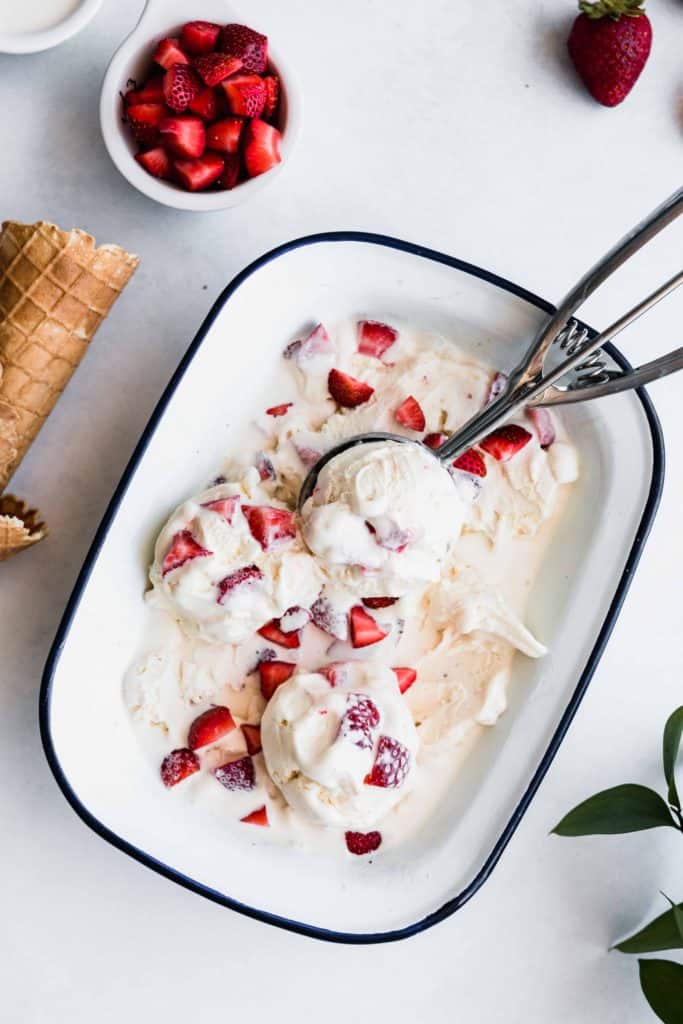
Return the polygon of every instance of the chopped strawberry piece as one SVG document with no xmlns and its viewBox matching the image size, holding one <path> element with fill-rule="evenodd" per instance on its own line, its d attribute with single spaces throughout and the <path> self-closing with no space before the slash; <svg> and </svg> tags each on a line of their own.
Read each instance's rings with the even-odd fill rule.
<svg viewBox="0 0 683 1024">
<path fill-rule="evenodd" d="M 259 475 L 260 481 L 270 480 L 274 480 L 276 476 L 273 465 L 270 459 L 266 456 L 264 452 L 260 452 L 257 456 L 256 465 Z"/>
<path fill-rule="evenodd" d="M 433 450 L 440 448 L 448 438 L 447 434 L 440 432 L 434 432 L 426 435 L 423 440 L 423 444 Z"/>
<path fill-rule="evenodd" d="M 253 756 L 262 750 L 261 736 L 261 730 L 259 725 L 251 725 L 243 722 L 241 729 L 247 748 L 248 753 Z"/>
<path fill-rule="evenodd" d="M 159 123 L 159 135 L 162 142 L 172 155 L 181 158 L 193 159 L 201 156 L 204 152 L 206 140 L 206 132 L 204 123 L 200 117 L 189 115 L 166 117 Z"/>
<path fill-rule="evenodd" d="M 251 71 L 262 75 L 266 70 L 268 55 L 268 41 L 267 37 L 244 25 L 231 23 L 225 26 L 222 31 L 220 43 L 220 49 L 224 52 L 241 58 L 245 67 Z"/>
<path fill-rule="evenodd" d="M 220 189 L 228 190 L 234 188 L 238 181 L 240 170 L 240 157 L 236 154 L 223 153 L 222 155 L 224 159 L 224 170 L 217 182 Z"/>
<path fill-rule="evenodd" d="M 235 729 L 235 723 L 229 709 L 223 706 L 213 706 L 196 718 L 191 724 L 188 735 L 188 747 L 193 751 L 215 742 Z"/>
<path fill-rule="evenodd" d="M 244 817 L 239 820 L 242 822 L 262 826 L 269 826 L 267 811 L 266 806 L 264 805 Z"/>
<path fill-rule="evenodd" d="M 413 684 L 417 678 L 417 673 L 415 669 L 407 667 L 400 667 L 398 668 L 391 668 L 397 678 L 399 689 L 402 694 L 406 692 Z"/>
<path fill-rule="evenodd" d="M 212 555 L 211 551 L 202 547 L 194 538 L 189 530 L 185 529 L 175 534 L 167 551 L 162 564 L 162 577 L 191 560 L 198 557 L 206 557 Z"/>
<path fill-rule="evenodd" d="M 179 748 L 168 754 L 162 762 L 160 772 L 163 784 L 168 788 L 174 786 L 200 769 L 200 763 L 198 757 L 192 750 L 185 748 Z"/>
<path fill-rule="evenodd" d="M 244 148 L 243 153 L 246 170 L 250 177 L 254 177 L 266 172 L 276 165 L 281 162 L 280 144 L 281 140 L 281 134 L 278 129 L 255 116 L 248 124 L 244 134 Z"/>
<path fill-rule="evenodd" d="M 531 438 L 531 434 L 524 428 L 516 424 L 507 424 L 495 430 L 480 442 L 480 447 L 498 461 L 507 461 L 524 448 Z"/>
<path fill-rule="evenodd" d="M 413 539 L 411 532 L 402 529 L 392 522 L 386 523 L 382 522 L 382 532 L 380 533 L 371 522 L 366 520 L 365 524 L 368 530 L 375 538 L 378 545 L 389 550 L 395 551 L 398 554 L 402 553 L 408 545 Z"/>
<path fill-rule="evenodd" d="M 302 444 L 298 443 L 296 440 L 292 439 L 292 443 L 298 456 L 306 467 L 310 468 L 316 464 L 321 457 L 321 452 Z"/>
<path fill-rule="evenodd" d="M 311 617 L 314 624 L 319 628 L 340 640 L 346 641 L 349 635 L 348 618 L 346 614 L 336 609 L 328 599 L 321 594 L 311 607 Z"/>
<path fill-rule="evenodd" d="M 225 788 L 231 791 L 248 791 L 255 788 L 255 776 L 253 763 L 251 757 L 247 755 L 213 768 L 213 775 Z"/>
<path fill-rule="evenodd" d="M 207 147 L 222 153 L 236 154 L 239 150 L 240 137 L 245 122 L 241 118 L 230 117 L 212 124 L 207 131 Z"/>
<path fill-rule="evenodd" d="M 500 396 L 504 391 L 508 381 L 508 377 L 504 374 L 497 371 L 493 376 L 490 382 L 485 402 L 485 405 L 488 405 Z"/>
<path fill-rule="evenodd" d="M 209 53 L 196 59 L 194 65 L 199 75 L 207 86 L 214 87 L 227 78 L 242 68 L 242 61 L 237 57 L 221 53 Z"/>
<path fill-rule="evenodd" d="M 325 676 L 332 687 L 340 686 L 347 680 L 349 673 L 349 662 L 333 662 L 319 669 L 319 673 Z"/>
<path fill-rule="evenodd" d="M 538 437 L 539 443 L 542 448 L 546 449 L 556 440 L 556 433 L 551 414 L 548 410 L 542 407 L 528 407 L 526 413 L 534 427 Z"/>
<path fill-rule="evenodd" d="M 216 116 L 217 110 L 216 96 L 213 90 L 209 88 L 203 88 L 190 103 L 188 108 L 192 113 L 197 115 L 205 121 L 210 122 L 214 120 Z"/>
<path fill-rule="evenodd" d="M 337 369 L 332 369 L 328 376 L 328 390 L 335 401 L 342 407 L 353 408 L 358 406 L 369 400 L 375 389 L 370 385 L 347 374 Z"/>
<path fill-rule="evenodd" d="M 394 415 L 397 422 L 411 430 L 420 431 L 424 430 L 425 426 L 425 417 L 422 409 L 416 399 L 412 396 L 408 396 L 395 412 Z"/>
<path fill-rule="evenodd" d="M 280 90 L 280 81 L 277 75 L 270 75 L 263 78 L 266 91 L 266 97 L 262 117 L 266 120 L 271 121 L 276 114 L 279 100 Z"/>
<path fill-rule="evenodd" d="M 221 85 L 226 96 L 232 113 L 243 117 L 254 118 L 260 117 L 266 101 L 266 88 L 263 81 L 258 75 L 249 73 L 238 73 L 223 81 Z"/>
<path fill-rule="evenodd" d="M 261 691 L 266 700 L 270 700 L 278 687 L 287 681 L 293 674 L 297 668 L 296 664 L 277 660 L 262 661 L 258 667 Z"/>
<path fill-rule="evenodd" d="M 181 185 L 189 191 L 198 191 L 208 187 L 219 179 L 224 169 L 224 160 L 217 154 L 207 152 L 202 156 L 196 159 L 176 159 L 173 164 L 174 174 Z"/>
<path fill-rule="evenodd" d="M 244 505 L 243 509 L 251 534 L 264 550 L 268 550 L 279 542 L 292 539 L 296 536 L 295 516 L 293 512 L 268 506 L 248 506 Z"/>
<path fill-rule="evenodd" d="M 204 504 L 201 507 L 217 513 L 230 525 L 232 524 L 235 512 L 241 500 L 239 494 L 222 499 L 218 499 Z"/>
<path fill-rule="evenodd" d="M 167 153 L 161 146 L 141 153 L 136 154 L 135 158 L 148 173 L 160 179 L 168 180 L 171 176 L 171 163 Z"/>
<path fill-rule="evenodd" d="M 454 468 L 478 477 L 486 477 L 487 473 L 486 464 L 481 454 L 475 449 L 468 449 L 452 463 Z"/>
<path fill-rule="evenodd" d="M 386 788 L 397 788 L 402 785 L 410 769 L 410 754 L 407 748 L 396 739 L 384 735 L 380 737 L 373 767 L 371 771 L 365 778 L 365 784 Z"/>
<path fill-rule="evenodd" d="M 382 609 L 390 606 L 397 602 L 398 598 L 394 597 L 375 597 L 371 598 L 362 598 L 362 604 L 371 609 Z"/>
<path fill-rule="evenodd" d="M 374 852 L 378 849 L 382 841 L 382 837 L 380 831 L 373 831 L 366 833 L 349 831 L 345 832 L 346 847 L 350 853 L 361 856 Z"/>
<path fill-rule="evenodd" d="M 349 618 L 352 647 L 357 648 L 369 646 L 378 642 L 385 638 L 389 634 L 380 628 L 375 619 L 366 612 L 359 604 L 350 609 Z"/>
<path fill-rule="evenodd" d="M 191 59 L 184 53 L 179 44 L 179 40 L 174 38 L 166 38 L 159 43 L 152 56 L 152 60 L 167 70 L 175 64 L 189 64 Z"/>
<path fill-rule="evenodd" d="M 353 693 L 347 695 L 346 703 L 347 708 L 340 722 L 339 729 L 339 736 L 351 742 L 362 749 L 371 749 L 374 742 L 374 734 L 380 722 L 380 714 L 374 702 L 368 697 L 362 694 Z"/>
<path fill-rule="evenodd" d="M 395 329 L 383 323 L 370 320 L 366 320 L 358 322 L 358 349 L 359 353 L 380 359 L 386 351 L 397 339 L 398 333 Z"/>
<path fill-rule="evenodd" d="M 127 106 L 148 103 L 164 103 L 163 80 L 163 76 L 159 74 L 153 74 L 140 89 L 130 89 L 124 96 L 124 100 Z"/>
<path fill-rule="evenodd" d="M 175 112 L 184 112 L 201 90 L 201 83 L 192 68 L 184 64 L 175 64 L 165 72 L 163 83 L 163 88 L 166 105 Z"/>
<path fill-rule="evenodd" d="M 273 620 L 257 630 L 258 634 L 270 641 L 288 649 L 300 648 L 300 636 L 298 630 L 288 632 L 284 632 L 280 627 L 279 620 Z"/>
<path fill-rule="evenodd" d="M 125 119 L 135 139 L 144 145 L 153 146 L 157 140 L 160 126 L 166 116 L 166 109 L 164 105 L 159 103 L 143 103 L 129 106 L 126 110 Z"/>
<path fill-rule="evenodd" d="M 262 579 L 264 574 L 254 564 L 249 566 L 240 568 L 224 578 L 218 584 L 219 595 L 216 602 L 223 605 L 226 595 L 239 586 L 246 585 L 250 585 Z"/>
<path fill-rule="evenodd" d="M 216 47 L 221 30 L 220 25 L 202 20 L 185 23 L 181 31 L 180 44 L 186 52 L 193 55 L 209 53 Z"/>
<path fill-rule="evenodd" d="M 293 404 L 292 402 L 288 402 L 268 408 L 266 411 L 266 414 L 274 417 L 279 417 L 285 415 L 290 408 L 291 408 Z"/>
<path fill-rule="evenodd" d="M 299 631 L 305 627 L 311 619 L 311 614 L 309 609 L 298 606 L 292 606 L 284 612 L 279 621 L 280 628 L 283 632 L 288 633 Z"/>
<path fill-rule="evenodd" d="M 333 353 L 333 346 L 330 337 L 323 324 L 319 323 L 309 334 L 306 338 L 293 341 L 284 349 L 283 356 L 287 360 L 295 357 L 298 364 L 310 358 L 320 355 L 328 355 Z"/>
</svg>

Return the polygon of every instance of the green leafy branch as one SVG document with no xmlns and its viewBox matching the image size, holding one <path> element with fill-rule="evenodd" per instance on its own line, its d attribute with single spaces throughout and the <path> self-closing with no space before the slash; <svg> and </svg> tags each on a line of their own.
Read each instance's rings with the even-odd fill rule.
<svg viewBox="0 0 683 1024">
<path fill-rule="evenodd" d="M 654 790 L 640 784 L 624 784 L 598 793 L 579 804 L 560 821 L 553 830 L 555 834 L 568 837 L 628 833 L 662 827 L 674 828 L 683 836 L 683 810 L 675 779 L 676 763 L 683 735 L 683 705 L 667 719 L 663 735 L 663 768 L 667 789 L 666 800 Z M 645 997 L 654 1013 L 666 1024 L 683 1024 L 683 965 L 673 961 L 658 959 L 640 959 L 639 963 L 640 983 Z M 623 953 L 636 954 L 683 948 L 683 903 L 676 904 L 667 896 L 669 909 L 636 933 L 613 947 Z"/>
</svg>

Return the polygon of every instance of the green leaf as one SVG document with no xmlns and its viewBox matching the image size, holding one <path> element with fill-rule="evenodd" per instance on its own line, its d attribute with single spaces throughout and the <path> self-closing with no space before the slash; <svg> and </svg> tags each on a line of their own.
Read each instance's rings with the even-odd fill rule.
<svg viewBox="0 0 683 1024">
<path fill-rule="evenodd" d="M 624 953 L 643 953 L 683 948 L 683 931 L 679 931 L 678 917 L 683 920 L 683 904 L 676 906 L 672 904 L 672 910 L 667 911 L 649 923 L 636 933 L 613 947 Z"/>
<path fill-rule="evenodd" d="M 599 834 L 619 834 L 644 830 L 662 826 L 676 827 L 666 803 L 655 791 L 637 784 L 625 784 L 598 793 L 584 801 L 567 814 L 552 831 L 556 834 L 570 837 Z"/>
<path fill-rule="evenodd" d="M 640 984 L 646 999 L 654 1013 L 666 1024 L 683 1024 L 683 965 L 670 961 L 655 959 L 639 960 Z"/>
<path fill-rule="evenodd" d="M 683 736 L 683 705 L 671 714 L 665 725 L 663 739 L 663 758 L 664 772 L 668 787 L 668 802 L 675 807 L 681 810 L 681 803 L 677 792 L 675 778 L 675 767 L 682 736 Z"/>
<path fill-rule="evenodd" d="M 670 903 L 675 924 L 681 939 L 682 949 L 683 947 L 683 903 L 681 906 L 677 906 L 664 892 L 662 894 L 666 900 Z"/>
</svg>

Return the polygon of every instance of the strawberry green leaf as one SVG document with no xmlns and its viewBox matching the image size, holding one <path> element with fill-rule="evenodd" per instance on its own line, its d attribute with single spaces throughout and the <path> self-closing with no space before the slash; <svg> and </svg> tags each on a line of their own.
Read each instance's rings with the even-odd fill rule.
<svg viewBox="0 0 683 1024">
<path fill-rule="evenodd" d="M 650 922 L 635 934 L 617 944 L 613 948 L 627 954 L 644 953 L 683 948 L 683 931 L 679 931 L 679 926 L 676 915 L 683 920 L 683 904 L 676 906 L 672 904 L 672 908 Z"/>
<path fill-rule="evenodd" d="M 666 1024 L 683 1024 L 683 965 L 669 961 L 657 959 L 639 960 L 640 983 L 644 995 L 651 1008 L 658 1018 Z"/>
<path fill-rule="evenodd" d="M 554 834 L 571 837 L 600 834 L 618 834 L 639 831 L 664 826 L 676 827 L 666 803 L 657 793 L 647 787 L 635 784 L 625 784 L 598 793 L 584 801 L 567 814 L 553 829 Z"/>
<path fill-rule="evenodd" d="M 668 787 L 668 800 L 670 804 L 680 810 L 681 805 L 676 786 L 675 775 L 676 762 L 683 733 L 683 705 L 671 714 L 665 725 L 663 739 L 663 758 L 664 772 Z"/>
</svg>

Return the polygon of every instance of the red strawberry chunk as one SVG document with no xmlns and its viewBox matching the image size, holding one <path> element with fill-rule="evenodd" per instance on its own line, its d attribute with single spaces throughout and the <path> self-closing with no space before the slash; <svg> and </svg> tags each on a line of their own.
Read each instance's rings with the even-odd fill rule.
<svg viewBox="0 0 683 1024">
<path fill-rule="evenodd" d="M 280 81 L 277 75 L 270 75 L 263 78 L 266 91 L 266 97 L 262 117 L 269 121 L 273 119 L 277 111 L 280 92 Z"/>
<path fill-rule="evenodd" d="M 254 725 L 243 723 L 241 729 L 247 748 L 248 753 L 253 756 L 262 750 L 261 738 L 261 730 L 259 725 Z"/>
<path fill-rule="evenodd" d="M 136 140 L 146 145 L 152 146 L 156 143 L 161 125 L 166 115 L 166 109 L 164 105 L 159 103 L 143 103 L 129 106 L 126 111 L 125 118 Z"/>
<path fill-rule="evenodd" d="M 221 30 L 220 25 L 205 21 L 197 20 L 185 24 L 181 30 L 180 43 L 183 49 L 188 53 L 193 55 L 209 53 L 216 47 Z"/>
<path fill-rule="evenodd" d="M 332 662 L 318 670 L 328 681 L 332 687 L 343 685 L 349 677 L 350 662 L 339 662 Z"/>
<path fill-rule="evenodd" d="M 486 464 L 481 454 L 475 449 L 468 449 L 452 463 L 454 468 L 482 478 L 487 475 L 487 471 Z"/>
<path fill-rule="evenodd" d="M 224 52 L 241 58 L 245 68 L 262 75 L 266 70 L 268 57 L 268 41 L 267 37 L 244 25 L 231 23 L 225 26 L 222 31 L 220 43 L 220 49 Z"/>
<path fill-rule="evenodd" d="M 531 407 L 526 410 L 526 413 L 533 425 L 537 434 L 540 446 L 546 450 L 555 440 L 556 434 L 552 417 L 549 411 L 542 407 Z"/>
<path fill-rule="evenodd" d="M 216 116 L 217 108 L 216 96 L 213 90 L 209 88 L 205 88 L 200 91 L 190 103 L 188 109 L 193 113 L 199 116 L 205 121 L 209 122 L 213 121 Z"/>
<path fill-rule="evenodd" d="M 279 417 L 285 415 L 290 408 L 291 408 L 293 404 L 292 402 L 288 402 L 268 408 L 265 413 L 273 417 Z"/>
<path fill-rule="evenodd" d="M 388 348 L 397 340 L 398 333 L 395 329 L 383 323 L 370 320 L 366 320 L 358 322 L 358 335 L 359 339 L 358 348 L 359 353 L 380 359 Z"/>
<path fill-rule="evenodd" d="M 236 154 L 239 150 L 240 137 L 245 122 L 241 118 L 230 117 L 212 124 L 207 131 L 207 147 L 222 153 Z"/>
<path fill-rule="evenodd" d="M 371 749 L 374 741 L 374 734 L 380 722 L 380 714 L 374 702 L 368 697 L 362 694 L 354 693 L 347 695 L 347 709 L 340 722 L 339 731 L 339 736 L 350 741 L 355 745 L 363 749 Z"/>
<path fill-rule="evenodd" d="M 258 470 L 260 481 L 270 480 L 274 480 L 276 476 L 274 468 L 271 461 L 264 452 L 257 453 L 256 466 Z"/>
<path fill-rule="evenodd" d="M 160 179 L 168 180 L 171 176 L 171 162 L 165 150 L 161 147 L 157 147 L 135 155 L 136 161 L 150 174 Z"/>
<path fill-rule="evenodd" d="M 159 74 L 153 74 L 140 89 L 130 89 L 124 96 L 124 100 L 127 106 L 148 103 L 159 103 L 163 104 L 165 102 L 163 90 L 163 76 Z"/>
<path fill-rule="evenodd" d="M 288 359 L 295 357 L 298 364 L 315 356 L 332 354 L 333 346 L 330 337 L 323 324 L 319 323 L 309 334 L 305 339 L 298 339 L 289 344 L 283 352 L 283 358 Z"/>
<path fill-rule="evenodd" d="M 261 691 L 266 700 L 270 700 L 278 687 L 284 683 L 292 676 L 296 669 L 296 664 L 275 660 L 261 662 L 258 667 Z"/>
<path fill-rule="evenodd" d="M 388 634 L 380 628 L 375 619 L 366 612 L 359 604 L 351 609 L 349 615 L 349 621 L 352 644 L 354 648 L 360 648 L 372 645 L 384 639 Z"/>
<path fill-rule="evenodd" d="M 242 822 L 267 827 L 269 824 L 266 806 L 264 805 L 244 817 L 239 820 Z"/>
<path fill-rule="evenodd" d="M 252 759 L 249 755 L 228 762 L 213 769 L 213 775 L 225 788 L 231 791 L 248 791 L 255 788 L 255 775 Z"/>
<path fill-rule="evenodd" d="M 290 511 L 267 506 L 244 506 L 243 510 L 251 534 L 264 550 L 268 550 L 280 542 L 292 539 L 296 536 L 295 515 Z"/>
<path fill-rule="evenodd" d="M 152 60 L 167 70 L 175 64 L 189 64 L 191 59 L 184 53 L 179 44 L 179 40 L 174 38 L 166 38 L 159 43 L 152 56 Z"/>
<path fill-rule="evenodd" d="M 222 499 L 218 499 L 204 504 L 201 507 L 219 514 L 230 525 L 232 524 L 235 512 L 241 500 L 239 494 Z"/>
<path fill-rule="evenodd" d="M 206 140 L 206 132 L 204 123 L 200 117 L 190 115 L 166 117 L 159 123 L 159 132 L 160 140 L 172 155 L 181 158 L 193 159 L 201 156 L 204 152 Z"/>
<path fill-rule="evenodd" d="M 371 771 L 365 778 L 365 784 L 386 788 L 397 788 L 402 785 L 410 769 L 410 754 L 407 748 L 396 739 L 384 735 L 380 737 L 373 767 Z"/>
<path fill-rule="evenodd" d="M 207 86 L 214 87 L 227 78 L 242 68 L 242 60 L 236 57 L 221 53 L 209 53 L 194 60 L 194 65 L 199 75 Z"/>
<path fill-rule="evenodd" d="M 163 88 L 166 105 L 172 110 L 178 112 L 183 112 L 195 98 L 201 90 L 201 84 L 195 72 L 188 66 L 184 64 L 176 64 L 167 70 L 163 80 Z"/>
<path fill-rule="evenodd" d="M 395 673 L 399 685 L 399 689 L 402 694 L 406 692 L 413 684 L 417 678 L 417 673 L 415 669 L 408 667 L 399 667 L 391 669 Z"/>
<path fill-rule="evenodd" d="M 395 412 L 394 415 L 397 422 L 411 430 L 420 431 L 424 430 L 425 426 L 425 416 L 417 400 L 412 396 L 408 396 Z"/>
<path fill-rule="evenodd" d="M 480 442 L 480 447 L 498 461 L 507 461 L 524 448 L 531 438 L 531 434 L 524 428 L 516 424 L 507 424 L 495 430 Z"/>
<path fill-rule="evenodd" d="M 223 605 L 226 595 L 239 586 L 250 585 L 262 579 L 264 574 L 254 564 L 249 566 L 240 568 L 224 578 L 218 584 L 219 595 L 216 602 Z"/>
<path fill-rule="evenodd" d="M 199 770 L 200 764 L 198 757 L 192 750 L 185 748 L 179 748 L 168 754 L 162 762 L 160 771 L 162 782 L 167 788 L 171 788 Z"/>
<path fill-rule="evenodd" d="M 319 628 L 340 640 L 347 641 L 349 634 L 348 618 L 345 613 L 335 608 L 329 600 L 321 594 L 310 608 L 312 622 Z"/>
<path fill-rule="evenodd" d="M 243 153 L 246 170 L 250 177 L 254 177 L 266 172 L 282 161 L 280 152 L 281 134 L 276 128 L 254 115 L 254 119 L 249 122 L 244 133 L 244 146 Z"/>
<path fill-rule="evenodd" d="M 162 577 L 189 561 L 198 557 L 206 557 L 212 555 L 211 551 L 202 547 L 194 538 L 188 529 L 177 532 L 172 539 L 171 544 L 164 558 L 162 565 Z"/>
<path fill-rule="evenodd" d="M 440 448 L 448 438 L 447 434 L 440 432 L 434 432 L 426 435 L 423 440 L 423 444 L 433 450 Z"/>
<path fill-rule="evenodd" d="M 300 635 L 298 630 L 288 632 L 284 632 L 279 625 L 279 620 L 273 620 L 267 623 L 257 631 L 259 635 L 272 642 L 289 649 L 300 648 Z"/>
<path fill-rule="evenodd" d="M 190 191 L 198 191 L 208 187 L 219 179 L 224 169 L 224 160 L 217 154 L 208 152 L 196 159 L 176 159 L 173 163 L 174 175 L 182 186 Z"/>
<path fill-rule="evenodd" d="M 382 841 L 382 837 L 380 831 L 373 831 L 366 833 L 349 831 L 345 832 L 346 847 L 350 853 L 361 856 L 374 852 L 378 849 Z"/>
<path fill-rule="evenodd" d="M 232 113 L 239 116 L 251 118 L 258 118 L 262 114 L 266 99 L 266 88 L 263 81 L 258 75 L 249 73 L 240 73 L 224 80 L 221 84 L 227 98 Z"/>
<path fill-rule="evenodd" d="M 398 599 L 394 597 L 375 597 L 371 598 L 362 598 L 362 604 L 371 609 L 382 609 L 390 606 L 396 603 Z"/>
<path fill-rule="evenodd" d="M 374 392 L 374 388 L 367 383 L 357 379 L 337 369 L 332 369 L 328 376 L 328 390 L 335 401 L 342 407 L 351 408 L 357 407 L 370 399 Z"/>
<path fill-rule="evenodd" d="M 223 706 L 213 706 L 197 717 L 191 724 L 188 735 L 188 746 L 192 751 L 216 742 L 235 729 L 235 723 L 229 709 Z"/>
<path fill-rule="evenodd" d="M 305 445 L 300 444 L 296 440 L 292 439 L 292 443 L 298 456 L 306 467 L 310 468 L 316 464 L 321 457 L 322 453 Z"/>
<path fill-rule="evenodd" d="M 218 187 L 225 190 L 229 190 L 235 187 L 238 181 L 240 169 L 240 157 L 236 154 L 223 153 L 222 155 L 224 159 L 224 168 L 223 172 L 217 181 Z"/>
</svg>

